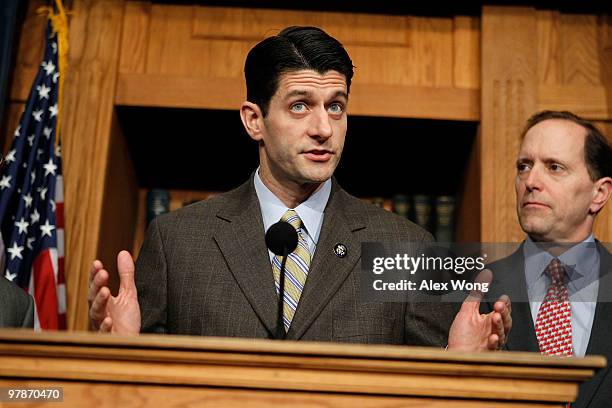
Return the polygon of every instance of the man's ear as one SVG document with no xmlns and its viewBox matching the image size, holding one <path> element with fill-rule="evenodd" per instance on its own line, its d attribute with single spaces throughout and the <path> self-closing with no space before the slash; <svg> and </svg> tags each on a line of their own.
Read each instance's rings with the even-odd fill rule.
<svg viewBox="0 0 612 408">
<path fill-rule="evenodd" d="M 246 131 L 253 140 L 258 141 L 262 140 L 263 136 L 262 131 L 264 125 L 262 112 L 258 105 L 247 101 L 246 101 L 241 104 L 240 114 L 243 125 Z"/>
<path fill-rule="evenodd" d="M 590 213 L 595 214 L 601 210 L 608 200 L 612 194 L 612 178 L 608 177 L 603 177 L 595 182 L 593 193 L 593 197 L 592 202 L 589 208 Z"/>
</svg>

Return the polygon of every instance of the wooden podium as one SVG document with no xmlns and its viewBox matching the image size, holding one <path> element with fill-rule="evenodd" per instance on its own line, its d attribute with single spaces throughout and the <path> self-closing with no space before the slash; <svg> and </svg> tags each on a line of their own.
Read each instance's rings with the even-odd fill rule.
<svg viewBox="0 0 612 408">
<path fill-rule="evenodd" d="M 177 336 L 151 336 L 125 337 L 87 333 L 41 333 L 0 329 L 0 387 L 62 387 L 64 403 L 57 406 L 118 407 L 146 406 L 263 407 L 280 406 L 303 407 L 492 407 L 560 407 L 576 398 L 579 383 L 592 377 L 597 369 L 605 367 L 606 361 L 604 357 L 568 358 L 545 357 L 531 353 L 502 352 L 475 354 L 465 354 L 436 349 L 399 346 L 360 345 Z M 7 406 L 26 406 L 12 403 Z"/>
</svg>

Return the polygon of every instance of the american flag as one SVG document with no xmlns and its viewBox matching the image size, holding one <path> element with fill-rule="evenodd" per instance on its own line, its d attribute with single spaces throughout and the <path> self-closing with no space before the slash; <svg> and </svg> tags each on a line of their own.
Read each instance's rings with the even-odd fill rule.
<svg viewBox="0 0 612 408">
<path fill-rule="evenodd" d="M 5 166 L 0 174 L 0 210 L 1 230 L 5 248 L 6 261 L 5 277 L 19 285 L 34 297 L 36 309 L 35 316 L 35 329 L 66 329 L 66 311 L 64 265 L 63 183 L 60 148 L 55 144 L 58 113 L 59 67 L 57 37 L 48 23 L 44 58 L 37 75 L 19 125 L 15 131 L 11 148 L 5 157 Z"/>
</svg>

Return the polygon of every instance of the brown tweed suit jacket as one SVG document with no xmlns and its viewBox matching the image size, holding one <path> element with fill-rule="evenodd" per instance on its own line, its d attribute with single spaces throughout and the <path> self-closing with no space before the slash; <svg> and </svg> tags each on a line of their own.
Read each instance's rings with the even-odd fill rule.
<svg viewBox="0 0 612 408">
<path fill-rule="evenodd" d="M 142 317 L 142 332 L 214 336 L 268 338 L 276 325 L 277 297 L 268 253 L 264 240 L 264 227 L 252 177 L 249 181 L 233 191 L 161 216 L 152 221 L 136 265 L 136 280 Z M 405 219 L 365 203 L 342 190 L 334 180 L 321 232 L 306 284 L 286 339 L 300 340 L 425 345 L 443 346 L 447 341 L 448 331 L 456 310 L 452 306 L 426 303 L 385 303 L 363 302 L 360 297 L 360 258 L 362 242 L 430 241 L 431 234 Z M 338 258 L 332 250 L 337 243 L 345 244 L 348 250 L 345 258 Z"/>
</svg>

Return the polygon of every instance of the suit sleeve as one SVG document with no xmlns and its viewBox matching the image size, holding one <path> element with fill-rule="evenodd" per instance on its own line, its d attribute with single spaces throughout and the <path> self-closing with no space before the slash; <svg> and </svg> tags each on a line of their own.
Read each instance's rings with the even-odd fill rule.
<svg viewBox="0 0 612 408">
<path fill-rule="evenodd" d="M 146 234 L 145 239 L 136 264 L 135 279 L 138 293 L 138 298 L 141 314 L 141 332 L 146 333 L 168 333 L 167 320 L 167 265 L 163 242 L 158 219 L 156 218 L 151 222 Z"/>
<path fill-rule="evenodd" d="M 460 305 L 452 303 L 439 301 L 438 296 L 431 296 L 418 292 L 406 302 L 404 332 L 405 344 L 417 346 L 422 346 L 445 347 L 448 343 L 448 336 L 452 322 L 459 309 Z M 424 245 L 432 244 L 435 240 L 430 233 L 423 231 L 424 232 L 417 240 L 422 241 Z"/>
</svg>

